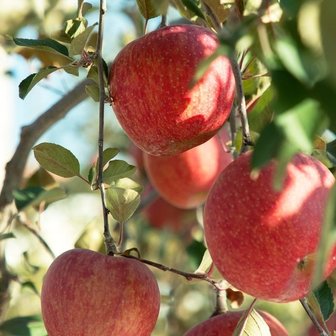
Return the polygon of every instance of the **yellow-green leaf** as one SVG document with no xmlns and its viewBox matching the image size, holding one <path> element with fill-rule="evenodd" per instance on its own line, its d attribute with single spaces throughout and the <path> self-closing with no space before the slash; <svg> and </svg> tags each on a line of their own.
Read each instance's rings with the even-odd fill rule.
<svg viewBox="0 0 336 336">
<path fill-rule="evenodd" d="M 136 191 L 132 189 L 126 189 L 115 187 L 111 187 L 106 190 L 106 205 L 112 216 L 115 220 L 121 223 L 125 223 L 133 214 L 139 205 L 140 203 L 140 194 Z"/>
</svg>

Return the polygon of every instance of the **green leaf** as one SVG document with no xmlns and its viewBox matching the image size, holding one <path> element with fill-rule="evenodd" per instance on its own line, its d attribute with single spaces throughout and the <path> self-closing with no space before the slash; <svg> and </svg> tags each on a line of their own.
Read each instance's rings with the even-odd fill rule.
<svg viewBox="0 0 336 336">
<path fill-rule="evenodd" d="M 19 46 L 29 47 L 34 48 L 46 50 L 56 52 L 65 56 L 69 56 L 68 48 L 64 45 L 55 40 L 49 38 L 45 39 L 33 39 L 17 38 L 13 38 L 14 43 Z"/>
<path fill-rule="evenodd" d="M 140 203 L 140 195 L 137 191 L 130 189 L 126 189 L 114 187 L 106 189 L 106 205 L 111 214 L 114 219 L 120 223 L 125 223 L 133 214 L 139 205 Z"/>
<path fill-rule="evenodd" d="M 17 317 L 3 322 L 0 326 L 0 331 L 4 332 L 11 336 L 46 336 L 47 332 L 44 327 L 44 324 L 39 316 L 25 316 L 21 317 Z"/>
<path fill-rule="evenodd" d="M 16 238 L 14 234 L 11 232 L 6 233 L 0 234 L 0 241 L 7 239 Z"/>
<path fill-rule="evenodd" d="M 279 0 L 280 5 L 282 9 L 286 12 L 288 16 L 293 17 L 295 17 L 297 14 L 299 10 L 302 3 L 301 1 L 285 0 Z"/>
<path fill-rule="evenodd" d="M 307 84 L 312 84 L 308 75 L 302 59 L 303 52 L 295 42 L 293 39 L 288 36 L 283 36 L 283 37 L 275 41 L 275 49 L 278 55 L 282 61 L 284 65 L 289 71 L 291 73 L 297 78 L 301 81 Z"/>
<path fill-rule="evenodd" d="M 306 152 L 311 152 L 313 149 L 313 143 L 315 136 L 325 123 L 325 120 L 319 108 L 317 101 L 310 99 L 306 99 L 284 113 L 281 113 L 275 117 L 273 122 L 266 126 L 262 132 L 256 144 L 254 153 L 252 159 L 252 168 L 256 169 L 260 168 L 270 160 L 274 158 L 278 159 L 279 163 L 276 178 L 279 183 L 285 170 L 286 165 L 294 154 L 299 151 Z"/>
<path fill-rule="evenodd" d="M 323 0 L 320 5 L 320 31 L 321 37 L 324 53 L 325 58 L 327 62 L 331 76 L 333 80 L 334 84 L 336 84 L 336 64 L 335 60 L 336 50 L 336 43 L 335 45 L 336 37 L 335 24 L 336 2 L 333 0 Z"/>
<path fill-rule="evenodd" d="M 100 92 L 98 84 L 94 83 L 90 83 L 90 84 L 85 85 L 85 91 L 89 97 L 91 97 L 95 102 L 99 102 L 100 98 Z"/>
<path fill-rule="evenodd" d="M 38 82 L 46 77 L 55 71 L 61 69 L 53 66 L 48 66 L 50 67 L 43 68 L 38 72 L 30 75 L 22 81 L 19 85 L 19 98 L 24 99 L 31 90 Z"/>
<path fill-rule="evenodd" d="M 111 160 L 120 152 L 119 149 L 110 147 L 111 148 L 108 148 L 104 149 L 103 154 L 103 167 Z"/>
<path fill-rule="evenodd" d="M 333 294 L 331 289 L 326 281 L 324 281 L 320 286 L 313 291 L 314 294 L 319 304 L 323 317 L 325 321 L 330 317 L 333 312 L 334 308 Z"/>
<path fill-rule="evenodd" d="M 197 240 L 193 239 L 191 243 L 187 246 L 186 251 L 190 260 L 191 260 L 193 267 L 194 268 L 198 267 L 200 264 L 204 255 L 206 248 L 203 243 Z"/>
<path fill-rule="evenodd" d="M 97 174 L 97 170 L 95 165 L 93 166 L 91 166 L 88 173 L 88 180 L 91 186 L 92 186 L 95 181 Z"/>
<path fill-rule="evenodd" d="M 273 108 L 271 107 L 271 103 L 274 97 L 274 90 L 270 85 L 263 93 L 252 101 L 249 105 L 248 114 L 248 118 L 250 129 L 254 131 L 260 133 L 264 127 L 271 122 L 274 114 Z"/>
<path fill-rule="evenodd" d="M 202 11 L 201 10 L 198 5 L 199 5 L 198 1 L 194 0 L 182 0 L 183 5 L 197 16 L 205 20 L 205 17 Z"/>
<path fill-rule="evenodd" d="M 97 25 L 97 23 L 94 24 L 88 27 L 82 32 L 75 37 L 71 42 L 69 50 L 71 55 L 79 55 L 83 52 L 92 32 Z"/>
<path fill-rule="evenodd" d="M 110 184 L 121 178 L 129 177 L 135 173 L 136 167 L 132 165 L 130 165 L 126 162 L 122 160 L 112 160 L 114 161 L 110 161 L 108 166 L 104 172 L 103 173 L 103 179 L 104 183 Z"/>
<path fill-rule="evenodd" d="M 285 69 L 276 69 L 272 71 L 271 70 L 272 84 L 276 90 L 277 99 L 275 101 L 274 107 L 278 113 L 286 112 L 288 110 L 300 103 L 305 99 L 310 96 L 310 93 L 306 86 L 304 86 L 301 82 Z"/>
<path fill-rule="evenodd" d="M 166 0 L 136 0 L 139 9 L 141 14 L 146 20 L 165 14 L 167 10 L 168 6 L 168 1 Z"/>
<path fill-rule="evenodd" d="M 59 145 L 51 143 L 41 143 L 33 148 L 35 157 L 36 159 L 43 168 L 59 176 L 69 178 L 69 177 L 80 176 L 80 167 L 79 162 L 72 152 L 65 148 Z"/>
<path fill-rule="evenodd" d="M 15 190 L 13 193 L 15 204 L 18 211 L 20 211 L 35 200 L 37 198 L 46 190 L 41 187 L 27 187 L 29 188 L 19 190 Z"/>
<path fill-rule="evenodd" d="M 77 65 L 76 65 L 71 64 L 67 65 L 61 68 L 64 70 L 64 71 L 70 74 L 75 76 L 79 76 L 79 66 Z"/>
<path fill-rule="evenodd" d="M 301 151 L 308 152 L 312 151 L 314 137 L 321 127 L 321 120 L 324 120 L 317 101 L 312 99 L 306 99 L 292 109 L 280 115 L 276 118 L 275 123 L 281 128 L 282 128 L 288 140 Z"/>
<path fill-rule="evenodd" d="M 322 280 L 325 267 L 327 261 L 332 248 L 336 242 L 336 189 L 336 185 L 334 185 L 329 194 L 327 205 L 325 211 L 324 219 L 323 223 L 322 230 L 316 257 L 314 274 L 313 281 L 313 288 L 317 286 Z"/>
<path fill-rule="evenodd" d="M 239 322 L 238 323 L 236 328 L 232 336 L 247 336 L 251 335 L 266 336 L 271 336 L 271 333 L 269 327 L 264 320 L 257 311 L 253 309 L 248 316 L 243 315 Z"/>
</svg>

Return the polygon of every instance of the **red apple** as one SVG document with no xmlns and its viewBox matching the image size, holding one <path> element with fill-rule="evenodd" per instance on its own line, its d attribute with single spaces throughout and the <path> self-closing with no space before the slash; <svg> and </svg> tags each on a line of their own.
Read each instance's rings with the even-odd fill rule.
<svg viewBox="0 0 336 336">
<path fill-rule="evenodd" d="M 172 205 L 159 196 L 144 210 L 144 216 L 153 227 L 160 229 L 164 228 L 168 228 L 174 231 L 185 231 L 185 229 L 190 228 L 196 221 L 195 215 L 195 211 L 190 210 L 186 210 L 180 209 Z"/>
<path fill-rule="evenodd" d="M 204 143 L 177 155 L 157 157 L 144 153 L 145 169 L 152 184 L 163 198 L 174 206 L 185 209 L 197 207 L 204 202 L 213 183 L 222 170 L 232 161 L 232 157 L 230 153 L 226 152 L 219 137 L 217 135 Z"/>
<path fill-rule="evenodd" d="M 64 253 L 55 259 L 48 270 L 44 279 L 41 299 L 43 320 L 49 336 L 109 336 L 113 335 L 134 336 L 149 336 L 154 328 L 158 315 L 160 303 L 160 295 L 157 283 L 153 275 L 145 265 L 136 260 L 113 256 L 108 256 L 88 250 L 74 249 Z"/>
<path fill-rule="evenodd" d="M 122 127 L 134 143 L 144 151 L 153 155 L 169 155 L 176 154 L 196 146 L 206 141 L 213 136 L 228 118 L 233 103 L 235 88 L 235 82 L 230 63 L 227 57 L 221 56 L 214 60 L 200 80 L 192 87 L 190 85 L 199 63 L 214 53 L 219 45 L 216 35 L 206 28 L 194 25 L 176 25 L 162 28 L 147 34 L 127 45 L 117 56 L 112 64 L 109 76 L 110 92 L 113 102 L 113 108 Z"/>
<path fill-rule="evenodd" d="M 135 165 L 136 165 L 138 172 L 140 175 L 141 176 L 145 173 L 144 166 L 143 158 L 143 154 L 142 150 L 132 143 L 131 143 L 129 147 L 129 154 L 133 157 Z"/>
<path fill-rule="evenodd" d="M 244 311 L 237 311 L 233 312 L 230 312 L 215 316 L 197 325 L 188 331 L 186 332 L 184 336 L 232 336 L 235 329 Z M 273 316 L 266 312 L 262 311 L 258 311 L 269 327 L 272 336 L 288 336 L 288 333 L 284 326 Z"/>
<path fill-rule="evenodd" d="M 239 290 L 261 299 L 282 302 L 293 301 L 306 295 L 310 289 L 315 254 L 317 249 L 327 200 L 330 189 L 334 183 L 334 177 L 326 167 L 314 158 L 303 154 L 297 154 L 287 166 L 283 187 L 279 193 L 273 189 L 273 180 L 276 166 L 274 161 L 263 168 L 256 179 L 251 178 L 250 161 L 252 152 L 241 156 L 229 165 L 222 173 L 211 190 L 205 205 L 204 224 L 206 241 L 214 263 L 227 281 Z M 336 252 L 334 248 L 326 266 L 325 277 L 336 267 Z"/>
</svg>

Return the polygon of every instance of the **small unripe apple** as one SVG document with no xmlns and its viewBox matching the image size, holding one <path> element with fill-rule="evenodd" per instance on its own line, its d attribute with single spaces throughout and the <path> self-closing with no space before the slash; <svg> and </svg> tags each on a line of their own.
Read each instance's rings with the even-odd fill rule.
<svg viewBox="0 0 336 336">
<path fill-rule="evenodd" d="M 169 230 L 184 232 L 193 225 L 197 223 L 195 211 L 191 210 L 186 210 L 178 208 L 172 205 L 159 196 L 149 206 L 145 208 L 144 213 L 144 217 L 148 220 L 149 224 L 158 229 L 168 228 Z"/>
<path fill-rule="evenodd" d="M 153 155 L 173 155 L 194 147 L 208 140 L 215 134 L 228 118 L 234 100 L 235 84 L 230 62 L 225 56 L 220 56 L 213 61 L 203 76 L 191 88 L 191 83 L 196 72 L 197 67 L 201 61 L 212 55 L 219 45 L 216 35 L 206 28 L 194 25 L 176 25 L 162 28 L 147 34 L 124 47 L 114 60 L 109 74 L 110 92 L 113 102 L 113 108 L 120 124 L 133 142 L 144 151 Z"/>
<path fill-rule="evenodd" d="M 160 295 L 157 283 L 151 271 L 143 264 L 136 260 L 113 256 L 108 256 L 88 250 L 74 249 L 64 253 L 55 259 L 46 273 L 43 284 L 41 297 L 42 315 L 49 336 L 109 336 L 113 335 L 134 336 L 150 336 L 157 320 L 160 304 Z"/>
<path fill-rule="evenodd" d="M 176 155 L 159 157 L 144 153 L 145 169 L 152 184 L 161 196 L 163 198 L 174 206 L 184 209 L 195 208 L 204 202 L 213 183 L 221 172 L 232 160 L 231 154 L 226 151 L 222 142 L 218 135 L 217 135 L 206 142 L 185 152 Z"/>
<path fill-rule="evenodd" d="M 257 298 L 280 302 L 292 301 L 301 298 L 309 292 L 314 268 L 314 258 L 318 245 L 328 196 L 335 179 L 329 170 L 317 160 L 304 154 L 296 154 L 287 166 L 282 191 L 274 191 L 273 184 L 276 165 L 273 161 L 263 168 L 257 178 L 251 178 L 250 162 L 252 153 L 248 152 L 233 161 L 221 174 L 211 190 L 205 205 L 204 224 L 206 241 L 214 263 L 225 279 L 238 289 Z M 330 257 L 326 262 L 325 276 L 329 275 L 336 265 L 336 252 L 334 248 Z"/>
<path fill-rule="evenodd" d="M 245 311 L 236 311 L 234 312 L 228 312 L 211 318 L 195 326 L 184 334 L 184 336 L 232 336 L 235 329 L 238 323 L 244 312 Z M 258 311 L 258 312 L 264 320 L 268 326 L 270 330 L 271 336 L 288 336 L 288 333 L 284 326 L 273 316 L 266 312 L 262 311 Z M 251 335 L 249 336 L 259 336 L 259 334 L 255 334 Z"/>
</svg>

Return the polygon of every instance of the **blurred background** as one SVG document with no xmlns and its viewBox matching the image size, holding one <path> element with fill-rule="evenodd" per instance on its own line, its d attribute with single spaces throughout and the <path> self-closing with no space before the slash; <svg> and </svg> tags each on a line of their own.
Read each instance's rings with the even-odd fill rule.
<svg viewBox="0 0 336 336">
<path fill-rule="evenodd" d="M 75 246 L 103 251 L 101 206 L 98 193 L 94 193 L 78 179 L 62 179 L 42 172 L 31 154 L 25 169 L 25 181 L 32 183 L 37 177 L 47 184 L 60 186 L 67 196 L 51 204 L 28 208 L 15 215 L 10 224 L 14 238 L 0 240 L 1 247 L 11 279 L 8 288 L 0 288 L 3 295 L 9 295 L 9 300 L 0 312 L 0 320 L 5 326 L 0 335 L 24 335 L 39 336 L 46 335 L 40 315 L 40 293 L 43 276 L 54 257 Z M 43 57 L 36 57 L 13 43 L 10 37 L 35 38 L 43 36 L 52 36 L 61 28 L 66 20 L 75 17 L 77 9 L 77 0 L 0 0 L 0 100 L 1 104 L 0 123 L 0 182 L 4 177 L 6 164 L 13 154 L 19 141 L 21 128 L 36 119 L 82 80 L 84 72 L 77 78 L 61 71 L 55 73 L 39 83 L 23 101 L 19 98 L 18 85 L 26 77 L 39 69 L 44 61 Z M 201 210 L 187 211 L 174 208 L 161 199 L 157 199 L 140 211 L 127 223 L 127 247 L 137 246 L 143 257 L 192 273 L 199 266 L 204 250 L 200 216 Z M 174 274 L 153 269 L 159 282 L 162 298 L 160 317 L 152 336 L 163 336 L 182 335 L 187 329 L 210 316 L 215 308 L 215 294 L 206 282 L 198 281 L 188 281 Z M 83 171 L 87 173 L 97 155 L 98 121 L 98 104 L 88 98 L 79 104 L 42 136 L 37 142 L 54 142 L 71 150 L 79 159 Z M 104 59 L 109 63 L 124 45 L 143 34 L 144 22 L 139 13 L 135 0 L 116 0 L 108 2 L 105 27 L 103 53 Z M 144 187 L 142 199 L 146 199 L 147 181 L 137 149 L 132 146 L 115 119 L 110 107 L 106 105 L 106 123 L 105 146 L 121 148 L 119 157 L 138 167 L 136 178 Z M 288 329 L 291 336 L 306 335 L 310 324 L 300 304 L 296 303 L 282 304 L 272 304 L 261 302 L 256 306 L 273 313 Z M 90 25 L 98 21 L 97 1 L 91 0 L 93 6 L 86 16 Z M 181 14 L 170 6 L 168 13 L 168 23 L 179 19 Z M 148 22 L 147 31 L 155 29 L 160 24 L 160 19 L 153 19 Z M 242 308 L 247 306 L 251 299 L 246 297 Z M 215 271 L 213 277 L 220 277 Z M 232 309 L 238 308 L 234 303 Z"/>
</svg>

